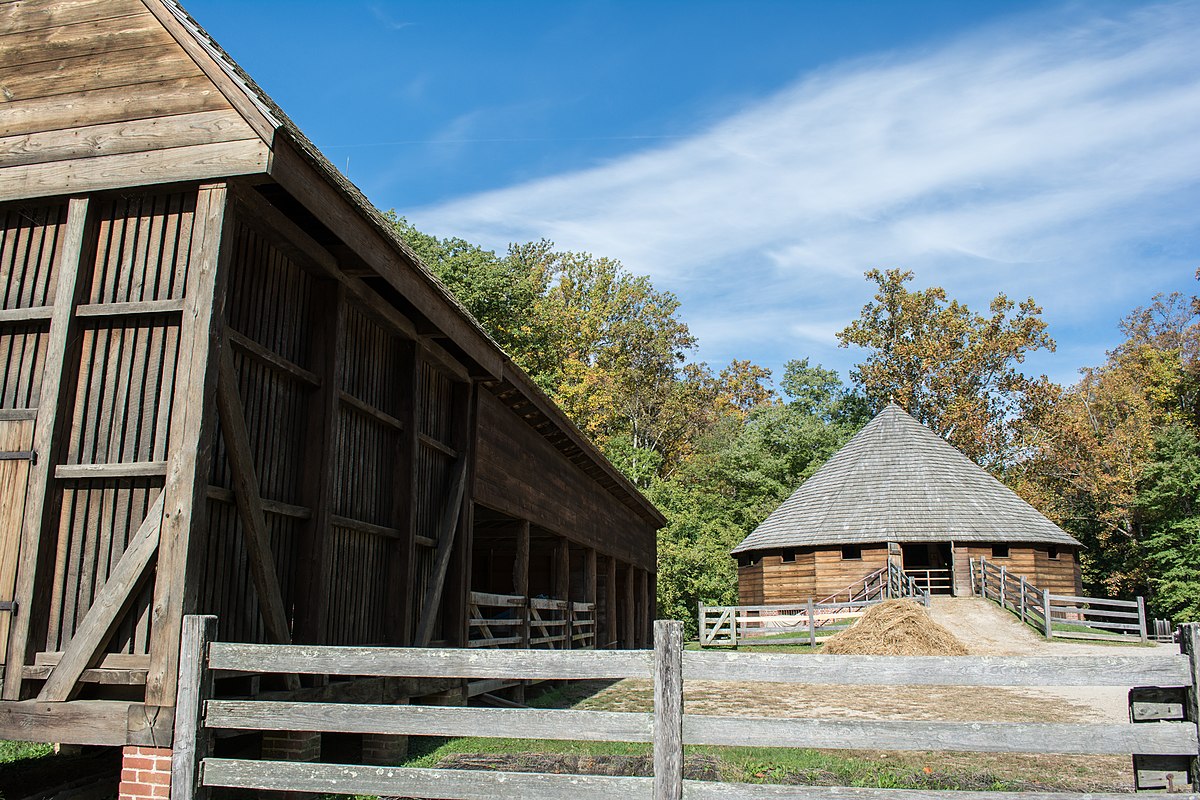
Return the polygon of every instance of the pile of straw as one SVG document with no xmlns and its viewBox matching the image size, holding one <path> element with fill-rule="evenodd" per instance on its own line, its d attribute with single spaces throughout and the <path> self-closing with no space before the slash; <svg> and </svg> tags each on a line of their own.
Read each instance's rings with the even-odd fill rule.
<svg viewBox="0 0 1200 800">
<path fill-rule="evenodd" d="M 932 620 L 923 606 L 911 599 L 887 601 L 872 607 L 851 627 L 827 640 L 822 650 L 824 654 L 850 655 L 966 655 L 968 651 L 961 641 L 949 631 Z"/>
</svg>

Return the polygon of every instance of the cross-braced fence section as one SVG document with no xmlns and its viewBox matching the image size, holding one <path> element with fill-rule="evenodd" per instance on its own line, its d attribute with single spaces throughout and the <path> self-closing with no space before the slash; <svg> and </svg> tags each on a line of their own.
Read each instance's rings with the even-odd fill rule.
<svg viewBox="0 0 1200 800">
<path fill-rule="evenodd" d="M 594 603 L 568 601 L 550 598 L 471 592 L 468 605 L 470 633 L 468 646 L 472 648 L 511 648 L 592 649 L 596 646 L 596 609 Z"/>
<path fill-rule="evenodd" d="M 1079 795 L 1039 792 L 1035 794 L 771 786 L 683 780 L 684 745 L 1049 754 L 1132 754 L 1139 788 L 1181 788 L 1194 775 L 1198 755 L 1196 682 L 1200 628 L 1186 625 L 1181 634 L 1182 655 L 1066 657 L 918 657 L 840 656 L 683 651 L 681 622 L 655 622 L 655 652 L 623 651 L 470 650 L 233 644 L 210 642 L 216 619 L 191 617 L 186 622 L 176 723 L 172 799 L 191 800 L 215 787 L 323 793 L 471 799 L 499 797 L 688 800 L 800 798 L 807 800 L 844 800 L 849 797 L 936 800 L 1030 797 L 1065 800 Z M 1085 686 L 1132 687 L 1130 723 L 977 722 L 720 716 L 684 713 L 684 680 L 876 687 L 953 686 L 996 687 Z M 653 743 L 653 777 L 621 777 L 308 763 L 212 757 L 210 745 L 215 730 L 335 732 L 392 735 L 474 736 Z M 653 712 L 635 712 L 383 705 L 212 698 L 212 672 L 523 680 L 563 680 L 639 678 L 654 681 Z M 1119 800 L 1128 794 L 1089 794 L 1093 800 Z"/>
<path fill-rule="evenodd" d="M 1149 638 L 1144 600 L 1140 597 L 1129 601 L 1071 595 L 1058 595 L 1038 587 L 1021 575 L 1010 572 L 1004 567 L 982 559 L 970 559 L 970 576 L 973 592 L 994 602 L 1018 615 L 1022 622 L 1033 626 L 1047 638 L 1057 638 L 1124 641 L 1136 640 L 1144 642 Z"/>
</svg>

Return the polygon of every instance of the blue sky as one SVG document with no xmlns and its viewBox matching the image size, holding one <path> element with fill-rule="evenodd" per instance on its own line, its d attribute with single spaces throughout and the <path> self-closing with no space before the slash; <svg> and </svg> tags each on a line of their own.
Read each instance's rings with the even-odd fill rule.
<svg viewBox="0 0 1200 800">
<path fill-rule="evenodd" d="M 508 242 L 542 238 L 614 258 L 681 297 L 683 317 L 701 339 L 700 357 L 715 365 L 746 357 L 777 370 L 789 358 L 806 356 L 846 373 L 857 353 L 837 348 L 834 333 L 855 317 L 871 292 L 861 273 L 872 266 L 913 269 L 918 287 L 936 283 L 980 311 L 996 292 L 1039 300 L 1060 350 L 1030 357 L 1030 369 L 1067 382 L 1116 343 L 1118 318 L 1159 291 L 1194 292 L 1200 239 L 1200 2 L 680 2 L 242 2 L 190 0 L 187 8 L 380 208 L 394 208 L 423 229 L 503 249 Z"/>
</svg>

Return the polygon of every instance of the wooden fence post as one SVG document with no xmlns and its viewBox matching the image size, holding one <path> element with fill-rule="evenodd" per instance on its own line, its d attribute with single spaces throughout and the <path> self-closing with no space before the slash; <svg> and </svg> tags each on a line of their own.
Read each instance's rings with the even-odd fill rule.
<svg viewBox="0 0 1200 800">
<path fill-rule="evenodd" d="M 1043 602 L 1044 628 L 1044 634 L 1047 639 L 1052 638 L 1051 602 L 1049 590 L 1043 588 Z"/>
<path fill-rule="evenodd" d="M 815 612 L 814 603 L 811 597 L 807 600 L 807 617 L 809 637 L 809 643 L 810 647 L 816 647 L 815 619 Z"/>
<path fill-rule="evenodd" d="M 698 603 L 698 640 L 701 647 L 702 647 L 706 644 L 705 629 L 705 621 L 706 619 L 704 603 L 702 601 Z"/>
<path fill-rule="evenodd" d="M 208 647 L 217 632 L 217 617 L 187 615 L 183 620 L 176 702 L 171 772 L 171 800 L 201 800 L 208 794 L 199 784 L 199 765 L 208 754 L 212 739 L 203 727 L 204 704 L 211 696 L 213 683 L 212 674 L 207 665 Z"/>
<path fill-rule="evenodd" d="M 1006 590 L 1007 572 L 1005 566 L 1001 566 L 1000 570 L 999 591 L 999 603 L 1003 611 L 1006 606 Z"/>
<path fill-rule="evenodd" d="M 656 620 L 654 624 L 654 707 L 653 730 L 653 800 L 681 800 L 683 776 L 683 680 L 682 670 L 683 627 L 681 622 L 674 620 Z"/>
<path fill-rule="evenodd" d="M 1181 624 L 1179 631 L 1180 648 L 1182 653 L 1188 657 L 1191 669 L 1191 682 L 1187 688 L 1184 714 L 1186 719 L 1193 722 L 1200 730 L 1200 623 Z M 1194 787 L 1200 779 L 1200 753 L 1192 757 L 1189 766 L 1189 773 Z"/>
<path fill-rule="evenodd" d="M 1022 624 L 1026 624 L 1026 604 L 1027 582 L 1023 574 L 1020 577 L 1020 617 Z"/>
<path fill-rule="evenodd" d="M 1144 598 L 1141 596 L 1137 596 L 1138 612 L 1138 618 L 1140 639 L 1143 643 L 1148 641 L 1147 624 Z"/>
</svg>

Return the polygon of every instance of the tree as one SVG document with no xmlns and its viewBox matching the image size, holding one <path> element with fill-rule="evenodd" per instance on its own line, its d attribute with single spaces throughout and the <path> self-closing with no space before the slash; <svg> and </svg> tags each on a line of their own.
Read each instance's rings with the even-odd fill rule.
<svg viewBox="0 0 1200 800">
<path fill-rule="evenodd" d="M 1030 378 L 1018 369 L 1030 351 L 1056 348 L 1040 316 L 1041 308 L 1030 298 L 1018 304 L 999 293 L 990 303 L 988 316 L 973 313 L 963 304 L 949 299 L 940 286 L 911 292 L 905 285 L 914 278 L 911 272 L 893 269 L 868 271 L 865 276 L 878 287 L 873 300 L 864 306 L 859 318 L 837 334 L 841 347 L 855 346 L 865 349 L 865 357 L 850 374 L 855 385 L 861 389 L 873 409 L 892 399 L 983 466 L 998 473 L 1018 456 L 1010 421 L 1025 412 L 1030 402 L 1045 395 L 1038 387 L 1049 382 L 1044 378 Z"/>
<path fill-rule="evenodd" d="M 1145 466 L 1139 485 L 1137 505 L 1143 516 L 1144 539 L 1141 550 L 1149 566 L 1150 603 L 1153 610 L 1175 621 L 1200 621 L 1200 440 L 1185 425 L 1175 424 L 1165 429 L 1157 438 L 1153 459 Z"/>
</svg>

